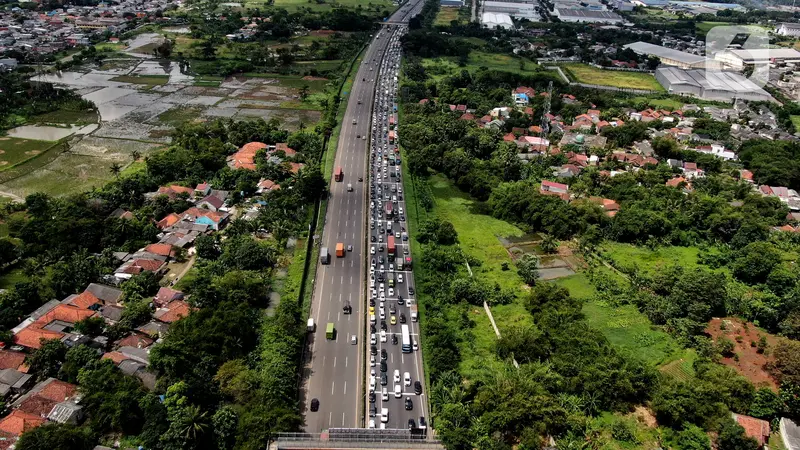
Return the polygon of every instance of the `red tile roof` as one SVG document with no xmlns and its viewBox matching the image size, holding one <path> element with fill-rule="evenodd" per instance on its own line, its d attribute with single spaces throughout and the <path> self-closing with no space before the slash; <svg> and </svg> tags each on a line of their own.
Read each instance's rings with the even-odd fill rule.
<svg viewBox="0 0 800 450">
<path fill-rule="evenodd" d="M 503 141 L 507 142 L 511 142 L 516 141 L 516 137 L 513 133 L 509 133 L 505 135 L 504 134 Z"/>
<path fill-rule="evenodd" d="M 122 339 L 115 344 L 118 346 L 123 347 L 146 348 L 153 344 L 154 340 L 142 333 L 134 332 L 134 333 Z"/>
<path fill-rule="evenodd" d="M 256 154 L 259 150 L 268 148 L 266 144 L 259 142 L 250 142 L 241 147 L 240 150 L 233 154 L 230 158 L 232 160 L 234 168 L 242 168 L 251 170 L 255 170 L 256 167 L 254 159 Z"/>
<path fill-rule="evenodd" d="M 37 415 L 31 414 L 19 410 L 15 410 L 0 421 L 0 430 L 14 436 L 18 436 L 27 431 L 42 425 L 47 420 Z M 49 410 L 46 414 L 50 412 Z"/>
<path fill-rule="evenodd" d="M 153 243 L 145 247 L 145 251 L 158 255 L 165 256 L 174 256 L 174 250 L 172 245 L 163 243 Z"/>
<path fill-rule="evenodd" d="M 91 306 L 95 304 L 102 304 L 103 302 L 98 298 L 90 292 L 85 291 L 74 298 L 68 303 L 82 309 L 87 309 Z"/>
<path fill-rule="evenodd" d="M 686 179 L 683 177 L 676 177 L 667 181 L 665 185 L 673 187 L 678 187 L 681 183 L 686 182 Z"/>
<path fill-rule="evenodd" d="M 167 186 L 163 186 L 158 188 L 158 194 L 168 195 L 170 197 L 175 197 L 177 194 L 186 193 L 190 195 L 194 193 L 194 189 L 187 187 L 176 185 L 171 185 Z"/>
<path fill-rule="evenodd" d="M 163 229 L 170 227 L 176 223 L 180 220 L 180 216 L 174 213 L 171 213 L 156 223 L 158 228 Z"/>
<path fill-rule="evenodd" d="M 222 220 L 224 214 L 208 210 L 201 209 L 196 207 L 191 207 L 182 213 L 182 216 L 191 216 L 192 220 L 196 220 L 200 217 L 206 217 L 212 220 L 213 222 L 218 223 Z"/>
<path fill-rule="evenodd" d="M 15 343 L 30 348 L 37 349 L 41 347 L 41 339 L 59 339 L 65 335 L 64 333 L 46 330 L 42 328 L 56 320 L 74 324 L 79 321 L 96 315 L 95 311 L 80 308 L 70 305 L 60 304 L 20 331 L 14 337 Z"/>
<path fill-rule="evenodd" d="M 130 358 L 121 353 L 116 351 L 115 351 L 104 353 L 101 359 L 109 359 L 114 362 L 115 366 L 126 360 Z"/>
<path fill-rule="evenodd" d="M 7 369 L 12 369 L 17 370 L 23 365 L 26 356 L 24 353 L 16 352 L 5 350 L 0 350 L 0 370 Z"/>
<path fill-rule="evenodd" d="M 743 427 L 746 435 L 754 439 L 762 446 L 768 442 L 771 430 L 769 422 L 752 417 L 732 413 L 733 417 L 739 425 Z"/>
<path fill-rule="evenodd" d="M 167 307 L 168 311 L 157 317 L 157 321 L 158 320 L 165 323 L 171 323 L 189 315 L 190 309 L 189 305 L 185 302 L 180 300 L 176 300 L 168 304 Z"/>
<path fill-rule="evenodd" d="M 295 150 L 290 147 L 285 143 L 276 143 L 276 151 L 283 151 L 287 157 L 291 157 L 296 155 L 297 154 L 296 150 Z"/>
<path fill-rule="evenodd" d="M 74 396 L 77 390 L 77 386 L 75 385 L 58 380 L 52 380 L 51 382 L 35 395 L 57 402 L 61 402 Z"/>
<path fill-rule="evenodd" d="M 280 185 L 271 180 L 266 179 L 268 180 L 261 180 L 258 185 L 259 188 L 266 190 L 276 190 L 280 189 Z"/>
</svg>

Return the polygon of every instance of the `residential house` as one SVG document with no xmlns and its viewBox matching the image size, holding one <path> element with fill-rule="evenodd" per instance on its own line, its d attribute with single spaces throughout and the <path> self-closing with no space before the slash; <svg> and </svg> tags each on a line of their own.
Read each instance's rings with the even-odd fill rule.
<svg viewBox="0 0 800 450">
<path fill-rule="evenodd" d="M 165 307 L 170 303 L 177 300 L 183 300 L 185 296 L 183 292 L 166 287 L 161 287 L 157 293 L 154 298 L 154 303 L 157 308 Z"/>
<path fill-rule="evenodd" d="M 734 413 L 731 414 L 733 418 L 744 430 L 745 435 L 757 441 L 760 449 L 762 448 L 768 443 L 770 435 L 770 425 L 768 421 Z"/>
<path fill-rule="evenodd" d="M 633 148 L 638 152 L 643 155 L 647 156 L 651 156 L 655 153 L 649 140 L 644 141 L 636 142 L 633 144 Z"/>
<path fill-rule="evenodd" d="M 211 190 L 211 186 L 208 183 L 204 182 L 197 185 L 194 190 L 194 196 L 198 198 L 201 198 L 206 196 L 210 194 Z"/>
<path fill-rule="evenodd" d="M 576 116 L 572 123 L 572 127 L 575 129 L 587 130 L 591 129 L 591 128 L 594 123 L 591 116 L 587 114 L 582 114 L 577 116 Z"/>
<path fill-rule="evenodd" d="M 5 369 L 11 369 L 18 370 L 27 374 L 28 368 L 25 362 L 26 355 L 24 353 L 2 349 L 0 349 L 0 370 Z"/>
<path fill-rule="evenodd" d="M 172 245 L 165 243 L 155 243 L 147 245 L 144 249 L 144 251 L 153 254 L 162 256 L 166 258 L 174 257 L 176 252 L 175 253 L 175 249 Z"/>
<path fill-rule="evenodd" d="M 475 120 L 475 116 L 473 114 L 469 113 L 466 113 L 459 117 L 460 120 L 474 121 Z"/>
<path fill-rule="evenodd" d="M 198 224 L 205 225 L 214 230 L 219 230 L 228 218 L 228 214 L 224 212 L 213 211 L 201 209 L 196 207 L 192 207 L 185 211 L 181 215 L 183 220 Z"/>
<path fill-rule="evenodd" d="M 189 315 L 191 308 L 185 301 L 179 300 L 174 300 L 162 308 L 158 308 L 153 315 L 155 319 L 161 322 L 169 324 Z"/>
<path fill-rule="evenodd" d="M 14 334 L 14 343 L 30 349 L 37 349 L 41 347 L 41 340 L 56 339 L 65 339 L 75 323 L 90 317 L 96 316 L 96 312 L 90 309 L 85 309 L 70 305 L 63 304 L 57 301 L 52 301 L 43 306 L 48 307 L 46 311 L 37 310 L 34 314 L 42 314 L 34 319 L 33 315 L 12 330 Z"/>
<path fill-rule="evenodd" d="M 7 416 L 0 420 L 0 450 L 11 449 L 22 434 L 45 423 L 46 419 L 38 415 L 26 413 L 18 410 L 14 410 Z"/>
<path fill-rule="evenodd" d="M 259 181 L 257 188 L 257 193 L 262 194 L 276 190 L 280 190 L 280 185 L 271 180 L 265 179 Z"/>
<path fill-rule="evenodd" d="M 544 195 L 554 195 L 559 197 L 565 200 L 569 200 L 569 186 L 565 184 L 543 180 L 540 187 L 540 193 Z"/>
<path fill-rule="evenodd" d="M 181 220 L 181 218 L 178 214 L 174 213 L 170 213 L 170 214 L 166 216 L 157 222 L 156 225 L 158 228 L 163 230 L 173 226 Z"/>
<path fill-rule="evenodd" d="M 25 373 L 15 369 L 7 368 L 9 369 L 0 369 L 0 396 L 3 398 L 13 395 L 18 395 L 24 393 L 32 383 L 33 379 L 31 375 Z"/>
<path fill-rule="evenodd" d="M 590 197 L 590 201 L 598 205 L 602 208 L 606 215 L 610 217 L 614 217 L 618 212 L 620 208 L 619 204 L 615 201 L 610 199 L 597 197 Z"/>
<path fill-rule="evenodd" d="M 549 140 L 545 138 L 540 137 L 528 136 L 522 136 L 516 140 L 518 147 L 524 148 L 528 152 L 537 152 L 541 153 L 546 152 L 550 144 Z"/>
<path fill-rule="evenodd" d="M 196 207 L 205 209 L 216 212 L 223 209 L 225 204 L 223 200 L 216 196 L 212 195 L 208 195 L 196 203 Z"/>
<path fill-rule="evenodd" d="M 680 176 L 672 178 L 665 183 L 668 186 L 675 187 L 677 188 L 681 186 L 685 186 L 686 188 L 691 189 L 691 185 L 687 179 L 681 176 Z"/>
<path fill-rule="evenodd" d="M 118 208 L 112 212 L 109 216 L 109 218 L 123 219 L 128 220 L 134 219 L 135 217 L 133 213 L 129 211 L 125 210 L 121 208 Z"/>
<path fill-rule="evenodd" d="M 494 118 L 496 118 L 505 119 L 509 117 L 511 112 L 511 108 L 507 107 L 495 107 L 497 108 L 493 108 L 490 112 L 490 116 Z"/>
<path fill-rule="evenodd" d="M 529 103 L 529 96 L 523 93 L 514 93 L 513 95 L 513 99 L 515 106 L 520 107 L 526 107 Z"/>
<path fill-rule="evenodd" d="M 121 346 L 113 351 L 105 353 L 101 358 L 111 360 L 121 371 L 127 375 L 139 378 L 142 382 L 144 386 L 151 390 L 154 389 L 156 379 L 154 374 L 148 370 L 149 360 L 149 349 L 138 347 Z"/>
<path fill-rule="evenodd" d="M 46 417 L 53 409 L 58 404 L 73 398 L 78 394 L 77 386 L 54 378 L 49 378 L 37 384 L 29 391 L 10 404 L 13 409 L 42 417 Z"/>
<path fill-rule="evenodd" d="M 145 272 L 149 272 L 158 273 L 166 267 L 166 261 L 158 259 L 140 258 L 133 258 L 126 261 L 119 267 L 115 271 L 114 276 L 122 280 L 129 279 L 136 275 Z"/>
<path fill-rule="evenodd" d="M 753 177 L 753 173 L 750 171 L 745 169 L 741 169 L 739 172 L 740 179 L 752 184 L 754 183 Z"/>
<path fill-rule="evenodd" d="M 237 169 L 244 168 L 242 169 L 254 170 L 256 169 L 255 156 L 258 151 L 267 148 L 267 144 L 259 142 L 251 142 L 244 145 L 235 153 L 227 158 L 228 164 L 231 168 Z"/>
<path fill-rule="evenodd" d="M 146 196 L 153 198 L 152 197 L 160 195 L 166 195 L 169 199 L 174 199 L 181 195 L 184 195 L 188 197 L 192 196 L 194 192 L 194 189 L 187 187 L 171 184 L 173 185 L 159 187 L 155 193 L 150 193 Z"/>
<path fill-rule="evenodd" d="M 702 169 L 698 168 L 696 163 L 692 162 L 685 162 L 683 165 L 682 170 L 685 176 L 690 179 L 704 176 L 704 172 Z"/>
<path fill-rule="evenodd" d="M 733 160 L 737 158 L 737 156 L 735 152 L 731 150 L 727 150 L 724 145 L 720 144 L 712 144 L 708 145 L 700 146 L 694 149 L 695 151 L 703 153 L 710 154 L 725 160 Z"/>
<path fill-rule="evenodd" d="M 555 169 L 553 175 L 559 178 L 569 178 L 577 176 L 581 173 L 582 169 L 578 166 L 573 164 L 565 164 Z"/>
<path fill-rule="evenodd" d="M 565 132 L 559 144 L 560 148 L 567 145 L 575 145 L 583 149 L 594 148 L 605 148 L 607 142 L 607 138 L 599 135 L 586 135 L 581 133 Z"/>
</svg>

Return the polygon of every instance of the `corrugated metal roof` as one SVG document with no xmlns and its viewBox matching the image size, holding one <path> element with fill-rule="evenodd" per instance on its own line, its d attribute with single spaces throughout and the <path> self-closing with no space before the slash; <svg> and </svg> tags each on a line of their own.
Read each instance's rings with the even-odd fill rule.
<svg viewBox="0 0 800 450">
<path fill-rule="evenodd" d="M 694 64 L 702 62 L 706 59 L 704 56 L 696 55 L 689 53 L 640 41 L 624 45 L 624 48 L 628 48 L 634 51 L 634 52 L 652 55 L 662 58 L 674 60 L 686 64 Z"/>
</svg>

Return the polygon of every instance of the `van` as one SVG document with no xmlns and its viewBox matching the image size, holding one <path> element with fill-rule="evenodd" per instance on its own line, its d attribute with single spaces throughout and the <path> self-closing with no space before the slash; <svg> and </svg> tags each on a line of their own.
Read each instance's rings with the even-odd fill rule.
<svg viewBox="0 0 800 450">
<path fill-rule="evenodd" d="M 373 314 L 371 314 L 370 317 L 370 322 L 374 324 L 375 322 L 376 324 L 376 316 Z"/>
<path fill-rule="evenodd" d="M 397 398 L 401 398 L 402 396 L 402 388 L 400 384 L 395 384 L 394 387 L 394 397 Z"/>
<path fill-rule="evenodd" d="M 307 324 L 307 331 L 311 333 L 313 333 L 314 332 L 316 328 L 313 318 L 309 318 Z"/>
</svg>

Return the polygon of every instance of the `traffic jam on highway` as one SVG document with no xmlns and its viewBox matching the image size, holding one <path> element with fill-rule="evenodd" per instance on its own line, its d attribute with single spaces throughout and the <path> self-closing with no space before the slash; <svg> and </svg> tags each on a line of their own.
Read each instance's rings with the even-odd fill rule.
<svg viewBox="0 0 800 450">
<path fill-rule="evenodd" d="M 368 283 L 369 351 L 369 428 L 391 428 L 406 426 L 413 432 L 424 433 L 427 427 L 422 399 L 416 399 L 423 394 L 421 360 L 418 356 L 418 315 L 413 284 L 412 265 L 406 222 L 397 134 L 397 106 L 395 100 L 397 89 L 397 76 L 400 60 L 399 33 L 395 33 L 390 44 L 387 56 L 380 68 L 373 111 L 370 159 L 369 268 Z M 403 419 L 395 418 L 389 423 L 391 415 L 400 415 Z M 366 61 L 373 65 L 377 61 Z"/>
</svg>

